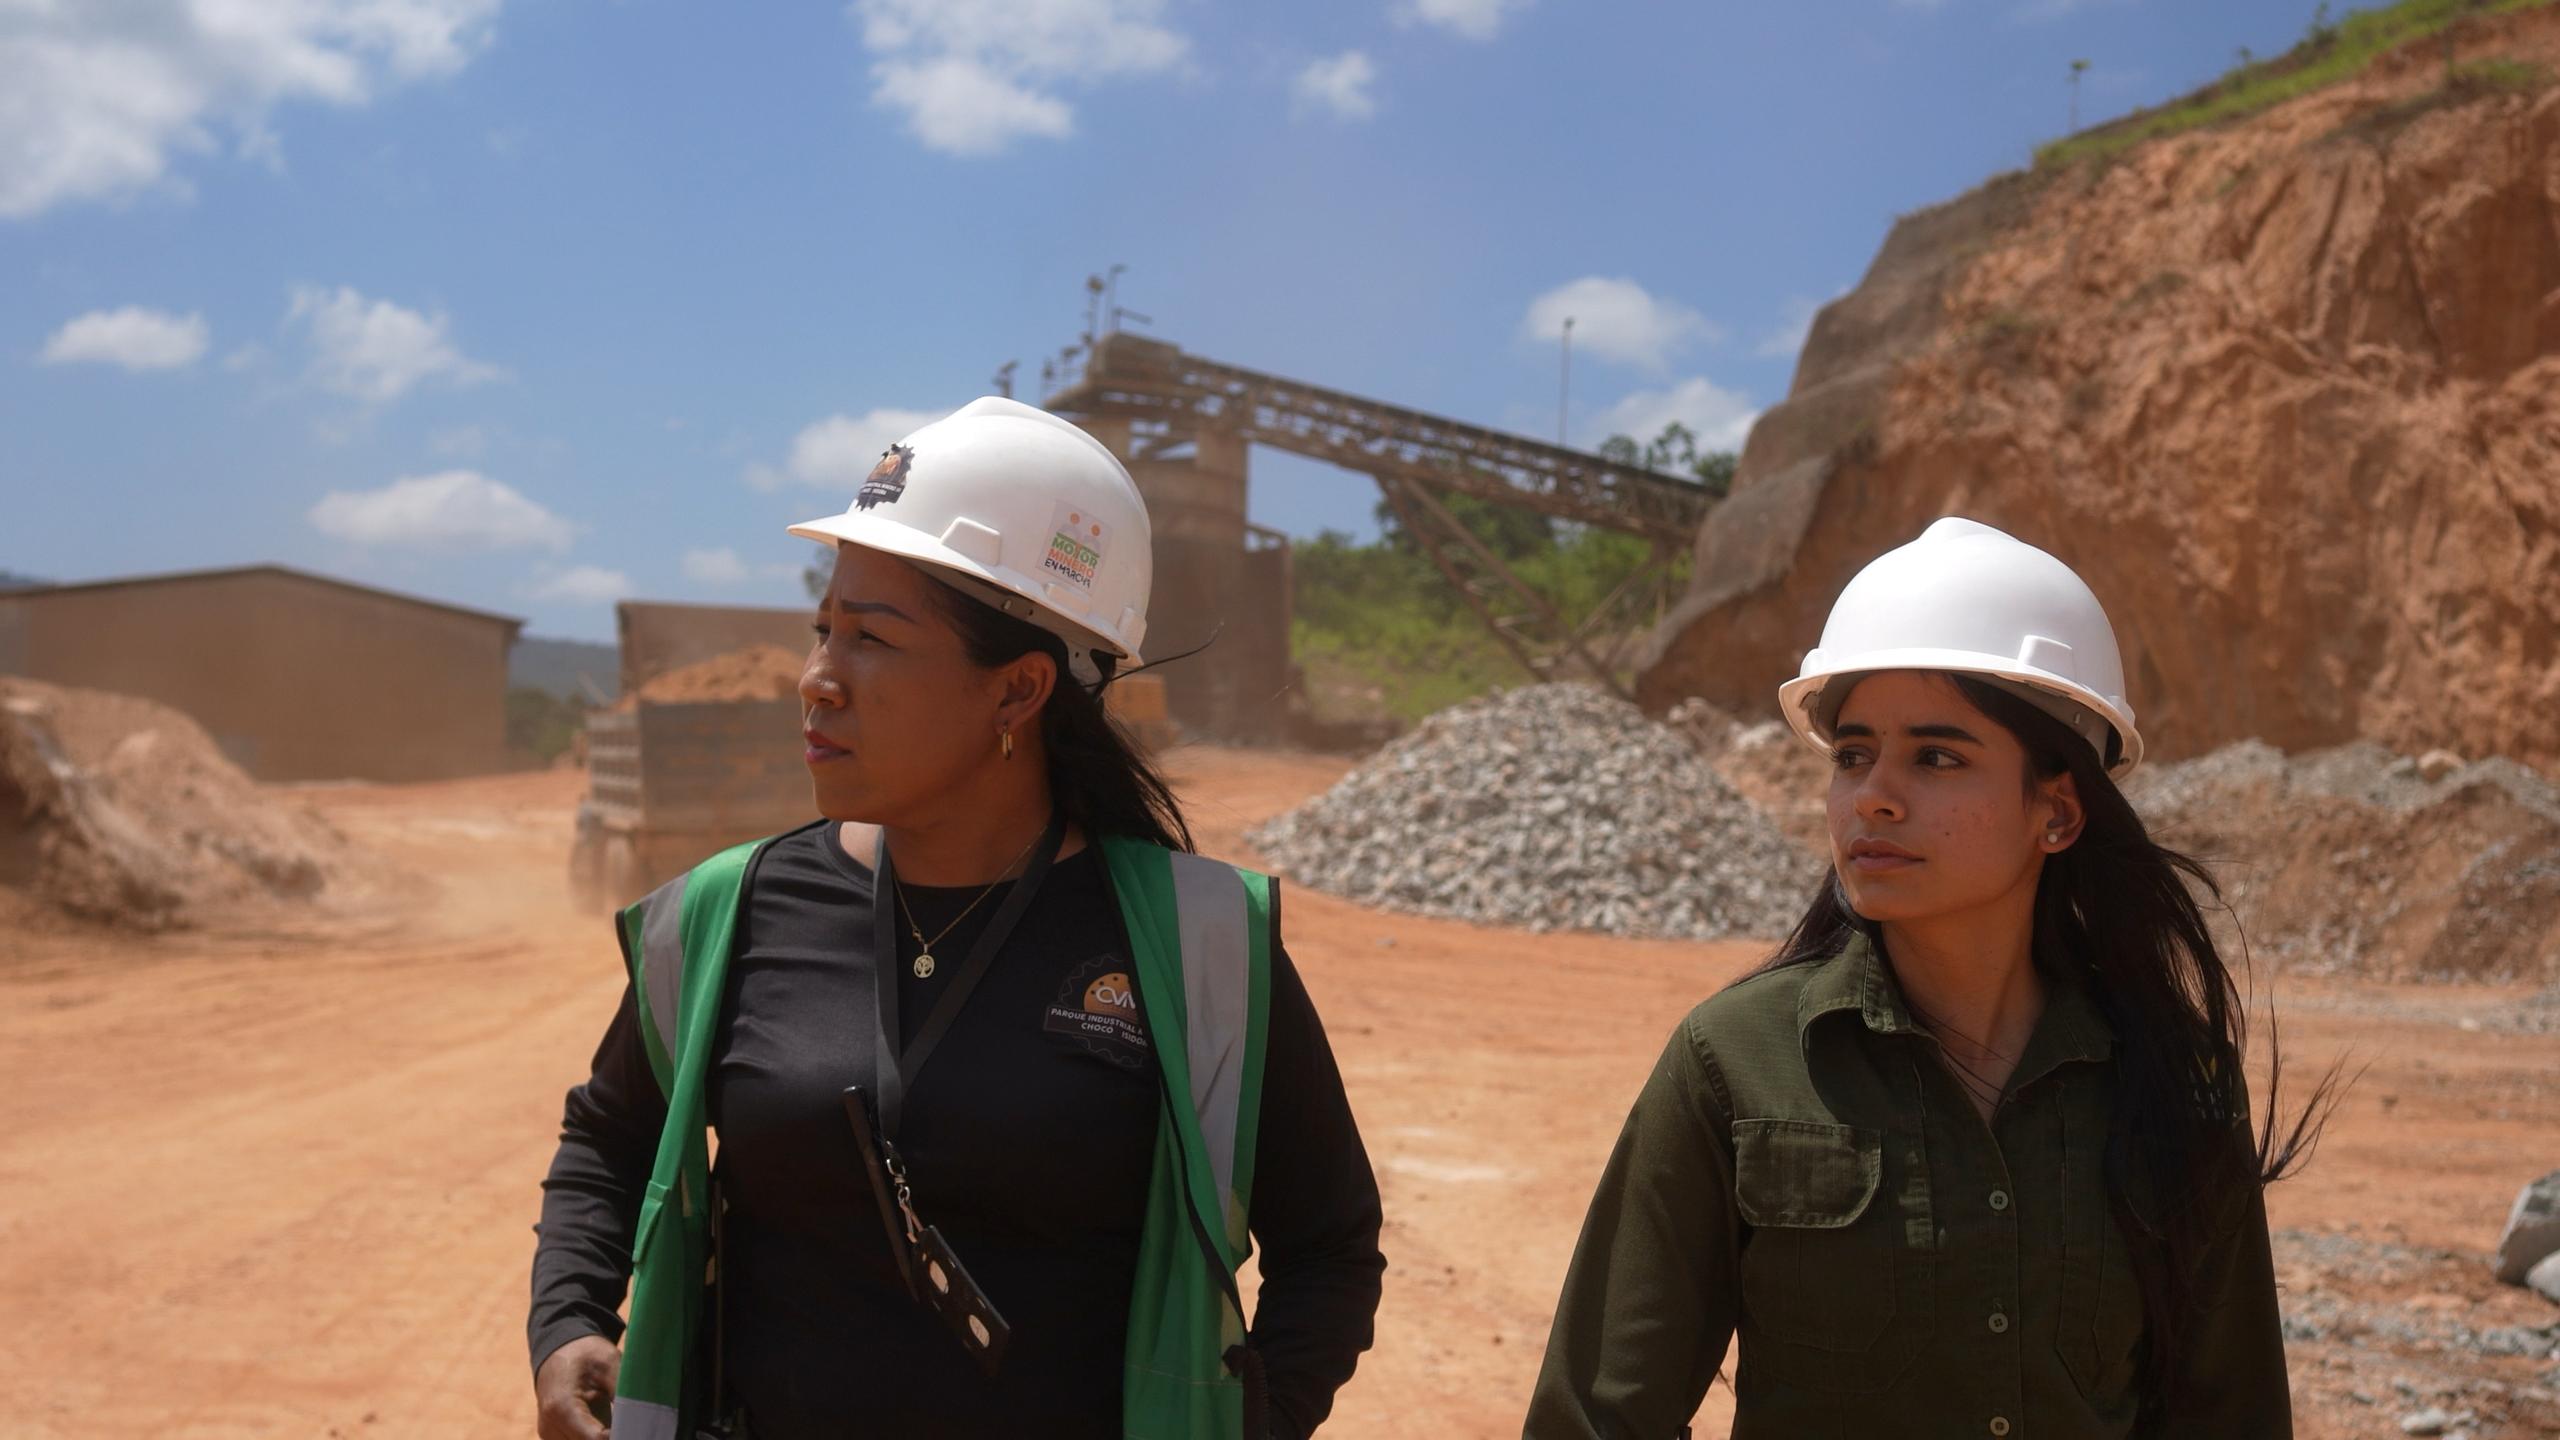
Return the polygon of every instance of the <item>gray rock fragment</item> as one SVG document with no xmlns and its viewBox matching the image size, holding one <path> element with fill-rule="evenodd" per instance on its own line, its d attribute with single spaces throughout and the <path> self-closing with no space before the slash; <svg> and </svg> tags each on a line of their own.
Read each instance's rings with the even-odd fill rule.
<svg viewBox="0 0 2560 1440">
<path fill-rule="evenodd" d="M 2545 1257 L 2560 1250 L 2560 1169 L 2526 1185 L 2519 1194 L 2500 1237 L 2494 1256 L 2495 1277 L 2504 1284 L 2525 1284 L 2527 1273 Z"/>
<path fill-rule="evenodd" d="M 2526 1286 L 2554 1304 L 2560 1304 L 2560 1250 L 2539 1260 L 2527 1273 L 2524 1282 Z"/>
</svg>

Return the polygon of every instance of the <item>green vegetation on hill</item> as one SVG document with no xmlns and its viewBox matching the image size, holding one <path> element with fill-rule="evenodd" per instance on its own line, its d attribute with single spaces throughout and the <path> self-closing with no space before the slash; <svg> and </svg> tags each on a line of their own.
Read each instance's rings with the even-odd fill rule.
<svg viewBox="0 0 2560 1440">
<path fill-rule="evenodd" d="M 1391 507 L 1381 501 L 1377 512 L 1383 533 L 1375 543 L 1359 544 L 1341 532 L 1327 531 L 1294 547 L 1295 613 L 1291 642 L 1317 716 L 1331 723 L 1384 718 L 1403 724 L 1496 687 L 1530 683 L 1531 678 L 1474 614 L 1415 538 L 1403 532 Z M 1523 580 L 1569 618 L 1587 614 L 1647 561 L 1650 546 L 1636 537 L 1549 520 L 1532 512 L 1447 493 L 1442 502 Z M 1615 436 L 1601 451 L 1612 458 L 1699 477 L 1720 495 L 1730 483 L 1735 457 L 1727 451 L 1698 455 L 1691 432 L 1675 424 L 1646 448 Z"/>
<path fill-rule="evenodd" d="M 584 723 L 585 707 L 540 688 L 517 686 L 508 690 L 505 697 L 505 725 L 507 745 L 512 753 L 549 764 L 570 747 Z"/>
<path fill-rule="evenodd" d="M 543 691 L 563 700 L 602 703 L 615 698 L 619 682 L 618 645 L 528 636 L 517 639 L 509 657 L 509 686 Z"/>
<path fill-rule="evenodd" d="M 2400 0 L 2384 7 L 2353 12 L 2332 23 L 2326 4 L 2321 5 L 2303 40 L 2284 55 L 2261 61 L 2248 57 L 2212 84 L 2177 100 L 2040 146 L 2034 157 L 2039 171 L 2085 161 L 2104 162 L 2141 143 L 2251 116 L 2293 98 L 2357 76 L 2379 56 L 2411 41 L 2442 35 L 2460 21 L 2548 4 L 2554 0 Z M 2465 67 L 2451 63 L 2449 36 L 2444 92 L 2453 97 L 2495 89 L 2531 89 L 2544 83 L 2538 68 L 2513 64 Z"/>
</svg>

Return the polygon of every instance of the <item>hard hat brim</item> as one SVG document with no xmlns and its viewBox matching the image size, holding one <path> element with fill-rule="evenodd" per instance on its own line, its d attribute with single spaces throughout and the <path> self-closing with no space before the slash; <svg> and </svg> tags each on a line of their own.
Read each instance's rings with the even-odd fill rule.
<svg viewBox="0 0 2560 1440">
<path fill-rule="evenodd" d="M 853 545 L 955 573 L 1008 593 L 1020 593 L 1021 583 L 913 528 L 850 511 L 789 525 L 789 535 L 825 544 Z M 1038 607 L 1032 622 L 1075 644 L 1135 665 L 1142 660 L 1137 651 L 1046 607 Z"/>
<path fill-rule="evenodd" d="M 2114 764 L 2107 767 L 2110 778 L 2120 781 L 2137 766 L 2143 755 L 2143 742 L 2129 709 L 2119 700 L 2103 696 L 2081 684 L 2015 660 L 1972 651 L 1916 648 L 1857 654 L 1854 666 L 1824 669 L 1785 683 L 1778 690 L 1781 712 L 1794 734 L 1812 747 L 1829 755 L 1835 743 L 1820 700 L 1833 682 L 1895 670 L 1917 670 L 1972 675 L 2022 686 L 2068 701 L 2091 712 L 2113 729 L 2120 752 Z"/>
</svg>

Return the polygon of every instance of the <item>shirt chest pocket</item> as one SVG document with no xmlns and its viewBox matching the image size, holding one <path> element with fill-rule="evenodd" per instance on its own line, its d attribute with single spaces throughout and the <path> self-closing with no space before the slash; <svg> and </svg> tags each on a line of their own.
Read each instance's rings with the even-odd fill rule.
<svg viewBox="0 0 2560 1440">
<path fill-rule="evenodd" d="M 1742 1120 L 1734 1124 L 1736 1197 L 1739 1213 L 1751 1228 L 1741 1256 L 1743 1322 L 1742 1365 L 1798 1385 L 1855 1393 L 1887 1389 L 1903 1375 L 1919 1352 L 1932 1306 L 1931 1245 L 1924 1179 L 1903 1175 L 1899 1192 L 1886 1184 L 1884 1135 L 1876 1130 L 1806 1121 Z"/>
</svg>

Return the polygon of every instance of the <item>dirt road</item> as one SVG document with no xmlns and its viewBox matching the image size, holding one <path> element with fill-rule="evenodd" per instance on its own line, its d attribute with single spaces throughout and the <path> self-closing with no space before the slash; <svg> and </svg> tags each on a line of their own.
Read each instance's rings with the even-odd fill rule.
<svg viewBox="0 0 2560 1440">
<path fill-rule="evenodd" d="M 604 924 L 569 911 L 562 882 L 577 775 L 555 773 L 415 787 L 345 787 L 305 792 L 336 824 L 414 873 L 434 903 L 366 922 L 308 917 L 171 937 L 10 936 L 0 954 L 0 1432 L 13 1436 L 522 1436 L 532 1431 L 521 1323 L 530 1232 L 563 1090 L 580 1077 L 621 982 Z M 1631 1096 L 1673 1021 L 1759 950 L 1519 934 L 1381 914 L 1294 890 L 1288 941 L 1329 1026 L 1387 1196 L 1390 1271 L 1377 1348 L 1343 1396 L 1327 1436 L 1513 1435 L 1589 1187 Z M 2548 1304 L 2490 1282 L 2481 1258 L 2520 1180 L 2560 1165 L 2560 1034 L 2519 1021 L 2539 1013 L 2517 992 L 2301 983 L 2282 991 L 2288 1046 L 2303 1074 L 2344 1050 L 2370 1063 L 2310 1175 L 2273 1193 L 2306 1438 L 2398 1434 L 2400 1414 L 2436 1400 L 2479 1412 L 2479 1436 L 2560 1435 Z M 1208 850 L 1243 857 L 1242 830 L 1332 780 L 1336 761 L 1198 750 L 1176 766 Z M 1699 1429 L 1720 1436 L 1730 1399 L 1718 1389 Z"/>
</svg>

